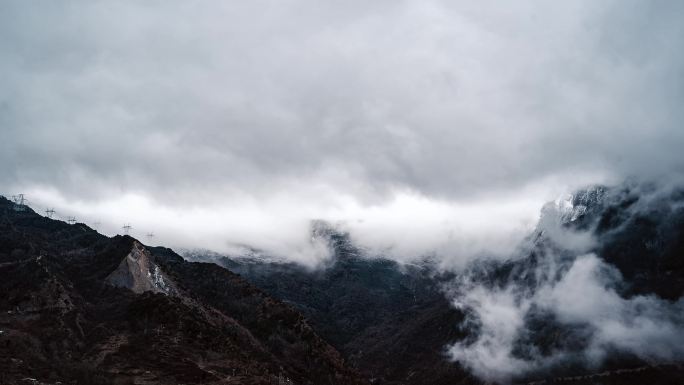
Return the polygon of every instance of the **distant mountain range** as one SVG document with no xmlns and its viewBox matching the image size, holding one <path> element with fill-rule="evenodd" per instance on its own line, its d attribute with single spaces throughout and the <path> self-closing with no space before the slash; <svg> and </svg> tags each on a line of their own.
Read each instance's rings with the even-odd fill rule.
<svg viewBox="0 0 684 385">
<path fill-rule="evenodd" d="M 546 205 L 542 211 L 538 227 L 508 259 L 480 259 L 461 272 L 444 271 L 429 260 L 417 260 L 415 264 L 402 265 L 388 258 L 372 257 L 355 245 L 349 235 L 321 222 L 314 222 L 312 236 L 325 238 L 334 251 L 333 259 L 322 269 L 312 271 L 295 264 L 249 257 L 225 256 L 197 251 L 185 253 L 189 260 L 213 262 L 239 274 L 274 297 L 291 304 L 306 316 L 320 335 L 338 349 L 348 361 L 375 384 L 436 384 L 475 383 L 480 381 L 510 382 L 559 381 L 563 383 L 611 383 L 641 384 L 647 378 L 658 379 L 656 383 L 684 383 L 684 370 L 679 366 L 684 356 L 684 350 L 658 340 L 664 336 L 684 346 L 684 308 L 680 299 L 684 291 L 684 190 L 677 188 L 663 189 L 645 184 L 627 184 L 617 187 L 592 187 Z M 602 278 L 588 283 L 609 286 L 612 304 L 620 307 L 613 318 L 597 311 L 596 318 L 607 318 L 628 333 L 642 330 L 623 324 L 621 310 L 665 328 L 675 328 L 668 334 L 635 338 L 634 343 L 661 343 L 663 350 L 634 347 L 616 340 L 601 341 L 600 347 L 591 344 L 604 338 L 593 314 L 582 314 L 571 322 L 562 318 L 544 296 L 548 292 L 556 294 L 568 279 L 567 273 L 578 269 L 593 255 L 601 266 L 620 277 L 609 281 Z M 510 298 L 520 325 L 508 336 L 501 336 L 499 330 L 481 320 L 492 309 L 484 308 L 482 298 L 471 298 L 474 292 L 484 293 L 486 299 Z M 477 360 L 495 360 L 485 346 L 506 355 L 499 365 L 517 365 L 508 369 L 484 366 Z"/>
<path fill-rule="evenodd" d="M 198 250 L 184 253 L 184 259 L 168 248 L 148 247 L 129 236 L 106 237 L 82 224 L 71 225 L 39 216 L 31 210 L 17 211 L 11 201 L 0 199 L 0 384 L 30 383 L 127 384 L 339 384 L 435 385 L 497 383 L 621 384 L 684 384 L 684 189 L 634 183 L 614 187 L 594 186 L 544 206 L 536 230 L 507 258 L 481 258 L 454 272 L 427 258 L 403 265 L 387 257 L 371 256 L 345 232 L 318 220 L 312 224 L 311 236 L 329 245 L 334 256 L 320 268 L 313 269 L 257 254 L 229 256 Z"/>
</svg>

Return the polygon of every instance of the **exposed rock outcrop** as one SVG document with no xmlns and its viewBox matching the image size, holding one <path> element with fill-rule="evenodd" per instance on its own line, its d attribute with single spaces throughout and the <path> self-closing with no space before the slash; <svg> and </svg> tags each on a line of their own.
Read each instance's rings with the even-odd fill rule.
<svg viewBox="0 0 684 385">
<path fill-rule="evenodd" d="M 127 288 L 138 294 L 149 291 L 166 294 L 175 294 L 177 290 L 172 280 L 168 278 L 158 265 L 153 262 L 153 258 L 150 252 L 139 242 L 135 241 L 131 250 L 121 262 L 117 268 L 107 277 L 105 281 L 113 286 Z"/>
</svg>

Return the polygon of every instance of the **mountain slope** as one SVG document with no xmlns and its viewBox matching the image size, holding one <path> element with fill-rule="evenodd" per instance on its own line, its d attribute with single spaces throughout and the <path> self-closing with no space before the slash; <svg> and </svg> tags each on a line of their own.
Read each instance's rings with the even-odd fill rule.
<svg viewBox="0 0 684 385">
<path fill-rule="evenodd" d="M 315 222 L 312 232 L 314 237 L 325 239 L 334 252 L 333 260 L 324 268 L 312 271 L 292 263 L 268 262 L 253 258 L 230 258 L 208 253 L 196 252 L 186 254 L 188 259 L 211 261 L 238 273 L 273 296 L 292 304 L 310 320 L 315 330 L 335 347 L 356 367 L 375 384 L 448 384 L 477 382 L 457 364 L 448 361 L 446 345 L 461 340 L 465 335 L 458 327 L 464 316 L 462 312 L 453 308 L 438 286 L 444 279 L 435 277 L 434 272 L 429 266 L 415 265 L 402 266 L 393 261 L 380 258 L 369 258 L 350 241 L 348 234 L 342 233 L 320 222 Z"/>
<path fill-rule="evenodd" d="M 270 297 L 231 272 L 212 264 L 188 263 L 169 249 L 145 247 L 129 236 L 105 237 L 82 224 L 69 225 L 42 217 L 29 210 L 15 211 L 12 203 L 0 197 L 0 304 L 0 383 L 16 383 L 25 378 L 34 378 L 46 383 L 113 384 L 192 384 L 196 383 L 255 384 L 287 383 L 298 384 L 363 384 L 363 380 L 346 366 L 339 354 L 313 331 L 303 316 L 291 307 Z"/>
</svg>

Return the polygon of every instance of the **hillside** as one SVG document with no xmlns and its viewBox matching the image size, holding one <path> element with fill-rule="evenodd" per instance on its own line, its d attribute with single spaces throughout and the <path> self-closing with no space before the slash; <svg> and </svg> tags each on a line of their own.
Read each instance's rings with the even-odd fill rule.
<svg viewBox="0 0 684 385">
<path fill-rule="evenodd" d="M 338 352 L 319 337 L 301 314 L 288 305 L 270 297 L 235 274 L 214 264 L 189 263 L 167 248 L 148 248 L 129 236 L 106 237 L 82 224 L 71 225 L 39 216 L 31 210 L 15 211 L 12 203 L 0 197 L 0 360 L 0 384 L 14 384 L 30 378 L 43 383 L 121 384 L 364 384 L 363 380 L 345 364 Z"/>
</svg>

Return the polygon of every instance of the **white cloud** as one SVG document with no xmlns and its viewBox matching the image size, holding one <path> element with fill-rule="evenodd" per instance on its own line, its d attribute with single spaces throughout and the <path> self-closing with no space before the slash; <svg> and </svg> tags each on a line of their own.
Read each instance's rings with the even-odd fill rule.
<svg viewBox="0 0 684 385">
<path fill-rule="evenodd" d="M 587 367 L 599 366 L 608 355 L 618 351 L 631 353 L 647 361 L 666 361 L 684 358 L 684 330 L 681 326 L 684 322 L 684 299 L 673 303 L 651 296 L 638 295 L 630 298 L 623 298 L 614 290 L 621 280 L 619 272 L 592 253 L 577 257 L 566 271 L 553 255 L 547 255 L 541 266 L 547 272 L 537 275 L 547 277 L 534 288 L 526 290 L 522 285 L 510 284 L 504 288 L 490 288 L 474 283 L 465 286 L 454 300 L 457 307 L 472 311 L 473 322 L 480 324 L 480 333 L 476 340 L 454 344 L 449 351 L 452 358 L 469 368 L 477 375 L 488 380 L 507 382 L 518 376 L 545 370 L 560 362 L 579 356 Z M 570 328 L 588 328 L 591 334 L 587 345 L 581 348 L 553 350 L 549 355 L 541 355 L 531 346 L 526 347 L 526 352 L 532 352 L 531 357 L 522 357 L 514 352 L 524 331 L 526 315 L 531 308 L 540 309 L 554 315 L 559 322 Z"/>
</svg>

